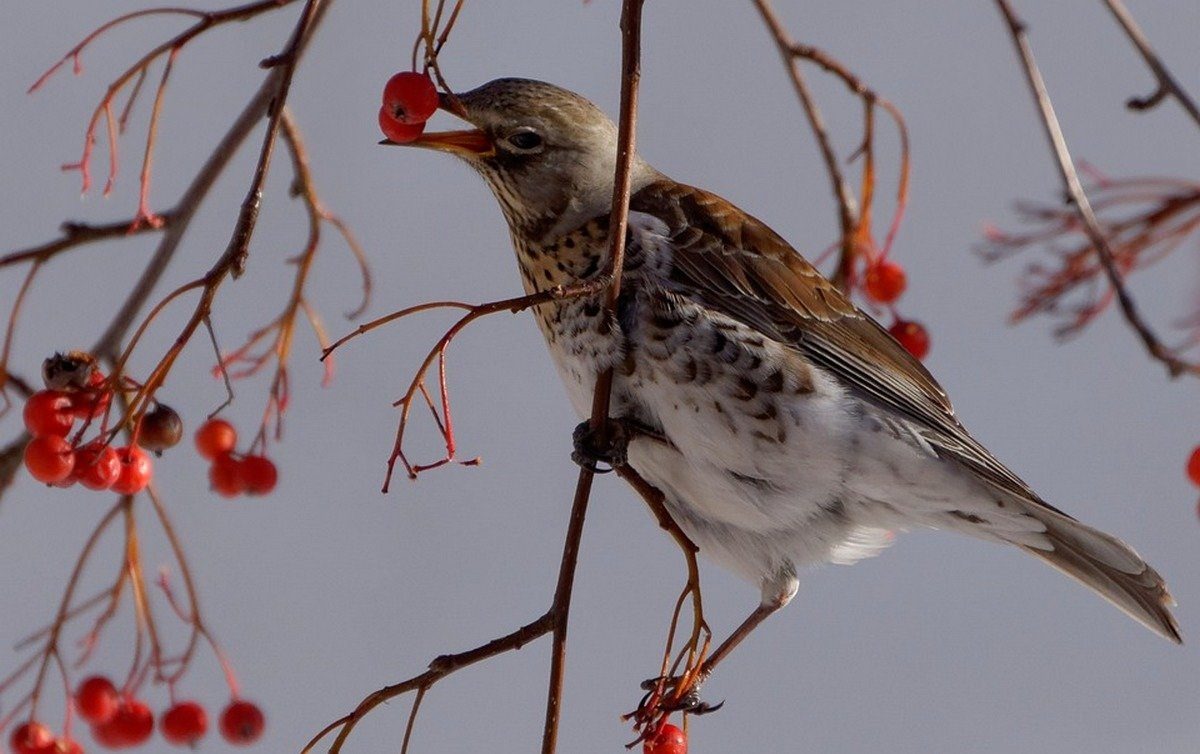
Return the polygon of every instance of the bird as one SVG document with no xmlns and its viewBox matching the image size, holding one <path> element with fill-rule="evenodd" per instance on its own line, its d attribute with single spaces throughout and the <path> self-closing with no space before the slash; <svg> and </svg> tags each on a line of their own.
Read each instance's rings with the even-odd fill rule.
<svg viewBox="0 0 1200 754">
<path fill-rule="evenodd" d="M 576 413 L 588 418 L 598 374 L 613 369 L 611 417 L 629 430 L 623 461 L 661 492 L 672 518 L 706 557 L 760 586 L 760 604 L 708 660 L 711 665 L 796 594 L 802 570 L 821 563 L 850 563 L 877 554 L 893 541 L 895 532 L 916 528 L 948 530 L 1014 546 L 1077 580 L 1162 637 L 1181 644 L 1180 628 L 1169 608 L 1175 604 L 1162 577 L 1125 543 L 1052 507 L 967 432 L 942 387 L 920 362 L 770 227 L 711 192 L 674 181 L 634 154 L 623 277 L 615 312 L 606 312 L 602 292 L 539 305 L 533 312 Z M 529 295 L 603 276 L 609 260 L 608 231 L 618 149 L 618 128 L 605 113 L 582 95 L 546 82 L 503 77 L 466 92 L 442 95 L 442 108 L 467 121 L 468 129 L 424 133 L 408 145 L 456 155 L 483 177 L 506 219 L 524 288 Z"/>
</svg>

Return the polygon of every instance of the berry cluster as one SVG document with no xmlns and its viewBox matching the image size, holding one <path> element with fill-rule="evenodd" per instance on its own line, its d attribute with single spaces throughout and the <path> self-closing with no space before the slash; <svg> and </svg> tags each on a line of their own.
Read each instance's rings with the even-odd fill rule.
<svg viewBox="0 0 1200 754">
<path fill-rule="evenodd" d="M 687 754 L 688 746 L 687 735 L 681 728 L 669 723 L 663 722 L 652 735 L 644 740 L 643 749 L 643 754 Z"/>
<path fill-rule="evenodd" d="M 91 726 L 92 737 L 101 746 L 110 750 L 141 746 L 151 738 L 155 725 L 155 716 L 146 703 L 130 694 L 122 694 L 108 677 L 92 676 L 83 681 L 76 690 L 72 701 L 80 717 Z M 158 719 L 159 732 L 168 743 L 193 747 L 207 734 L 208 718 L 205 708 L 196 701 L 182 701 L 173 703 Z M 56 738 L 47 726 L 32 719 L 15 729 L 10 737 L 11 754 L 85 754 L 82 746 L 68 736 Z M 219 721 L 222 738 L 233 744 L 247 745 L 259 740 L 265 728 L 265 716 L 255 704 L 235 698 L 223 711 Z"/>
<path fill-rule="evenodd" d="M 223 497 L 232 498 L 241 494 L 258 495 L 268 495 L 277 485 L 278 473 L 273 461 L 262 455 L 236 454 L 237 431 L 229 422 L 219 419 L 210 419 L 199 428 L 195 435 L 196 447 L 201 456 L 211 461 L 209 476 L 210 488 Z"/>
<path fill-rule="evenodd" d="M 153 474 L 153 464 L 146 450 L 159 453 L 177 443 L 182 435 L 182 423 L 177 413 L 164 404 L 158 404 L 138 420 L 137 443 L 113 448 L 103 429 L 91 440 L 83 441 L 88 429 L 107 412 L 112 400 L 113 387 L 86 353 L 51 356 L 44 365 L 46 388 L 29 397 L 23 409 L 24 424 L 33 438 L 24 450 L 24 466 L 36 480 L 58 487 L 68 487 L 78 484 L 92 490 L 111 490 L 120 494 L 135 494 L 148 486 Z M 68 440 L 77 421 L 82 423 L 80 429 Z"/>
<path fill-rule="evenodd" d="M 424 131 L 426 121 L 437 111 L 439 103 L 438 93 L 428 74 L 408 71 L 397 73 L 389 79 L 385 86 L 378 118 L 380 127 L 387 139 L 397 144 L 412 142 Z"/>
<path fill-rule="evenodd" d="M 903 267 L 885 256 L 881 256 L 868 263 L 861 282 L 861 290 L 869 300 L 875 303 L 890 306 L 897 302 L 907 288 L 907 276 Z M 893 310 L 894 322 L 888 331 L 902 346 L 918 359 L 924 359 L 930 348 L 930 339 L 927 331 L 919 322 L 902 319 Z"/>
</svg>

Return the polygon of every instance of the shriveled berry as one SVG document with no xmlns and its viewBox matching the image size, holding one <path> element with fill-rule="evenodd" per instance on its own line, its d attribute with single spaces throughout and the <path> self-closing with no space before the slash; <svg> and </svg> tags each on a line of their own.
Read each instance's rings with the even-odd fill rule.
<svg viewBox="0 0 1200 754">
<path fill-rule="evenodd" d="M 220 728 L 222 736 L 228 742 L 239 745 L 248 745 L 255 742 L 262 736 L 265 726 L 265 719 L 261 710 L 253 703 L 236 699 L 226 707 L 220 716 Z"/>
<path fill-rule="evenodd" d="M 273 491 L 277 483 L 278 473 L 275 464 L 269 459 L 263 456 L 249 455 L 242 459 L 239 470 L 246 492 L 252 495 L 266 495 Z"/>
<path fill-rule="evenodd" d="M 233 425 L 223 419 L 210 419 L 198 428 L 195 435 L 195 444 L 200 455 L 206 459 L 212 460 L 221 455 L 229 453 L 235 448 L 237 440 L 237 433 Z"/>
<path fill-rule="evenodd" d="M 439 98 L 434 84 L 427 74 L 410 71 L 396 73 L 387 82 L 383 91 L 383 108 L 393 120 L 406 124 L 423 124 L 435 113 L 439 105 Z"/>
<path fill-rule="evenodd" d="M 95 726 L 110 721 L 116 713 L 119 706 L 119 699 L 117 690 L 111 680 L 104 676 L 91 676 L 83 681 L 77 688 L 74 699 L 76 707 L 81 718 Z"/>
<path fill-rule="evenodd" d="M 397 144 L 402 144 L 414 141 L 425 129 L 425 122 L 411 123 L 405 123 L 394 118 L 388 111 L 388 107 L 384 106 L 379 110 L 378 120 L 381 131 L 388 140 Z"/>
<path fill-rule="evenodd" d="M 687 737 L 683 730 L 671 723 L 663 723 L 653 736 L 644 741 L 643 750 L 644 754 L 686 754 L 688 748 Z"/>
<path fill-rule="evenodd" d="M 69 443 L 62 437 L 50 435 L 33 438 L 26 447 L 24 453 L 24 462 L 31 475 L 39 481 L 49 484 L 62 483 L 70 477 L 75 465 L 75 455 Z"/>
<path fill-rule="evenodd" d="M 178 413 L 168 406 L 160 403 L 155 408 L 144 415 L 137 436 L 139 445 L 150 451 L 159 452 L 177 445 L 182 437 L 183 433 L 183 423 Z"/>
<path fill-rule="evenodd" d="M 864 277 L 864 289 L 868 297 L 879 303 L 891 303 L 897 300 L 905 291 L 907 283 L 906 274 L 902 266 L 890 260 L 884 259 L 871 265 L 867 270 Z"/>
<path fill-rule="evenodd" d="M 209 476 L 210 486 L 212 490 L 223 497 L 232 498 L 246 491 L 246 482 L 242 474 L 241 462 L 230 454 L 226 453 L 214 459 L 209 470 Z"/>
<path fill-rule="evenodd" d="M 174 705 L 163 714 L 159 722 L 159 729 L 164 739 L 173 744 L 186 745 L 194 744 L 202 738 L 206 732 L 208 723 L 206 710 L 196 701 L 184 701 Z"/>
<path fill-rule="evenodd" d="M 54 390 L 44 390 L 34 393 L 27 401 L 23 410 L 23 417 L 26 428 L 33 437 L 50 436 L 64 437 L 70 432 L 74 420 L 70 396 L 65 392 Z"/>
<path fill-rule="evenodd" d="M 149 455 L 138 446 L 127 446 L 115 449 L 120 468 L 118 476 L 111 486 L 112 490 L 119 494 L 126 495 L 135 494 L 143 490 L 151 481 L 153 474 L 153 464 Z"/>
<path fill-rule="evenodd" d="M 889 329 L 889 333 L 917 359 L 923 359 L 928 353 L 930 349 L 930 339 L 925 327 L 916 321 L 897 320 Z"/>
<path fill-rule="evenodd" d="M 1200 446 L 1197 446 L 1192 452 L 1187 463 L 1187 474 L 1190 480 L 1195 484 L 1200 486 Z"/>
<path fill-rule="evenodd" d="M 49 728 L 40 722 L 31 720 L 15 728 L 10 737 L 10 748 L 13 754 L 49 754 L 53 751 L 54 737 Z"/>
</svg>

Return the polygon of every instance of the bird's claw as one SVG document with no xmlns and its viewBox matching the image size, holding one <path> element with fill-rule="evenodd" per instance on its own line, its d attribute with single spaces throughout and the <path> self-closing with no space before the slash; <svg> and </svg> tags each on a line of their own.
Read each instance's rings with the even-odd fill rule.
<svg viewBox="0 0 1200 754">
<path fill-rule="evenodd" d="M 626 464 L 629 438 L 629 434 L 623 422 L 609 418 L 602 427 L 596 428 L 586 421 L 578 425 L 573 432 L 573 450 L 571 457 L 576 464 L 594 473 L 607 473 Z M 608 468 L 597 467 L 599 463 L 607 464 Z"/>
<path fill-rule="evenodd" d="M 715 712 L 724 706 L 724 700 L 713 705 L 700 699 L 700 688 L 702 681 L 694 682 L 686 692 L 677 698 L 672 694 L 666 694 L 655 705 L 653 712 L 681 712 L 694 715 L 702 715 Z M 638 705 L 638 713 L 644 713 L 660 684 L 665 689 L 676 688 L 682 679 L 678 677 L 658 677 L 644 680 L 639 687 L 647 692 Z"/>
</svg>

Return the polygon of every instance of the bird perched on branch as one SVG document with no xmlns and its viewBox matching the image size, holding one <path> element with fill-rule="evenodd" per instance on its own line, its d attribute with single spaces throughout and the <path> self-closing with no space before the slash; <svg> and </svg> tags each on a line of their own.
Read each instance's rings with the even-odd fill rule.
<svg viewBox="0 0 1200 754">
<path fill-rule="evenodd" d="M 796 593 L 798 570 L 816 562 L 848 563 L 880 552 L 898 530 L 921 527 L 951 530 L 1018 547 L 1088 586 L 1151 630 L 1177 643 L 1181 635 L 1169 608 L 1174 603 L 1161 576 L 1128 546 L 1049 505 L 965 431 L 943 390 L 921 363 L 769 227 L 713 193 L 676 182 L 635 156 L 621 293 L 614 317 L 605 314 L 603 293 L 538 306 L 535 316 L 577 413 L 588 417 L 598 373 L 615 370 L 611 415 L 627 432 L 626 462 L 665 495 L 665 504 L 676 522 L 704 554 L 761 586 L 762 603 L 714 656 L 718 658 Z M 412 144 L 460 156 L 486 180 L 504 212 L 527 293 L 573 284 L 605 273 L 618 138 L 615 124 L 587 99 L 554 85 L 524 79 L 500 79 L 442 102 L 472 125 L 468 130 L 424 134 Z"/>
</svg>

